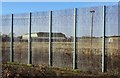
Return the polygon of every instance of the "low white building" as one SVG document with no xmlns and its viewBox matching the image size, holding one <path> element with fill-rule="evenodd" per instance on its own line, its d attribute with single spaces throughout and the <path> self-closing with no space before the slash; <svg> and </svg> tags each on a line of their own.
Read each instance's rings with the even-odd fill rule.
<svg viewBox="0 0 120 78">
<path fill-rule="evenodd" d="M 33 38 L 40 39 L 49 39 L 49 33 L 47 32 L 38 32 L 34 33 L 31 33 L 31 37 Z M 65 34 L 61 33 L 52 33 L 52 39 L 66 39 L 66 38 Z M 29 35 L 27 34 L 23 35 L 22 34 L 22 39 L 26 40 L 27 38 L 28 40 Z"/>
<path fill-rule="evenodd" d="M 23 35 L 22 34 L 22 39 L 28 39 L 29 35 L 27 34 Z M 37 33 L 33 33 L 32 32 L 31 37 L 38 37 Z"/>
</svg>

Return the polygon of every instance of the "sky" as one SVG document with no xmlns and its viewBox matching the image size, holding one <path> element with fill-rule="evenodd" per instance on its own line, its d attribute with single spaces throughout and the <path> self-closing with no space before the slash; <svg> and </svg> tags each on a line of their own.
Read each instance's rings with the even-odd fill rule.
<svg viewBox="0 0 120 78">
<path fill-rule="evenodd" d="M 45 11 L 54 10 L 58 10 L 72 8 L 88 7 L 96 6 L 107 5 L 112 5 L 117 3 L 111 2 L 2 2 L 2 14 L 8 14 L 15 13 L 19 13 L 34 12 Z"/>
<path fill-rule="evenodd" d="M 10 14 L 17 14 L 33 12 L 37 12 L 48 11 L 53 10 L 51 11 L 58 10 L 62 10 L 66 9 L 79 8 L 88 7 L 89 9 L 83 9 L 84 12 L 85 10 L 85 15 L 81 10 L 80 13 L 81 15 L 79 21 L 78 30 L 80 31 L 77 31 L 79 36 L 85 35 L 88 36 L 90 35 L 91 16 L 89 12 L 90 8 L 91 7 L 106 5 L 108 6 L 117 4 L 118 3 L 110 2 L 2 2 L 2 13 L 3 15 Z M 52 31 L 56 32 L 60 32 L 65 33 L 69 36 L 74 35 L 73 32 L 74 27 L 72 22 L 74 22 L 70 20 L 73 20 L 73 16 L 72 18 L 70 17 L 65 18 L 63 17 L 59 17 L 59 19 L 53 19 L 55 20 L 55 24 L 53 26 L 57 27 L 52 29 L 54 30 Z M 99 36 L 103 35 L 102 34 L 102 19 L 101 21 L 102 17 L 103 16 L 99 14 L 99 11 L 96 7 L 96 12 L 94 16 L 95 17 L 94 21 L 94 29 L 97 29 L 95 30 L 94 31 L 94 35 Z M 40 19 L 35 21 L 37 21 L 37 24 L 32 25 L 32 26 L 34 30 L 33 32 L 45 31 L 49 31 L 48 26 L 50 25 L 47 23 L 46 25 L 46 22 L 48 22 L 46 19 Z M 19 35 L 25 34 L 28 33 L 28 26 L 25 26 L 24 21 L 22 20 L 18 21 L 16 21 L 16 25 L 14 25 L 14 32 Z M 112 35 L 114 35 L 118 32 L 113 30 L 117 30 L 117 26 L 113 27 L 111 27 L 115 24 L 114 20 L 118 18 L 113 19 L 111 23 L 111 21 L 109 21 L 113 15 L 109 18 L 108 22 L 109 22 L 107 27 L 109 27 L 107 31 L 108 33 L 112 33 Z M 10 21 L 6 21 L 6 26 L 3 27 L 4 30 L 3 31 L 8 34 L 9 32 L 10 34 Z M 102 14 L 102 11 L 100 11 L 101 13 Z M 64 19 L 66 20 L 61 20 Z M 84 19 L 86 20 L 81 20 Z M 117 25 L 117 20 L 116 23 Z M 60 13 L 59 11 L 58 13 Z M 65 13 L 64 11 L 63 13 Z M 44 21 L 45 20 L 47 21 Z M 67 22 L 69 23 L 66 23 Z M 43 27 L 40 27 L 41 26 Z M 87 32 L 84 32 L 85 31 Z"/>
<path fill-rule="evenodd" d="M 0 0 L 3 2 L 118 2 L 120 0 Z"/>
</svg>

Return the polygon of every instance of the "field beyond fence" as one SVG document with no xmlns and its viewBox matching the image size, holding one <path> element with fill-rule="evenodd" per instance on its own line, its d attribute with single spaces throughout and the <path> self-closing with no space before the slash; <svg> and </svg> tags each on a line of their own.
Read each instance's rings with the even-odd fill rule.
<svg viewBox="0 0 120 78">
<path fill-rule="evenodd" d="M 109 6 L 103 6 L 84 8 L 79 8 L 60 10 L 55 11 L 37 12 L 24 13 L 20 14 L 2 15 L 2 28 L 3 30 L 1 35 L 0 36 L 2 39 L 0 42 L 2 44 L 0 50 L 2 50 L 2 58 L 1 58 L 3 63 L 9 62 L 15 62 L 25 64 L 41 65 L 40 64 L 47 66 L 59 67 L 77 69 L 84 71 L 104 72 L 113 73 L 117 74 L 120 73 L 120 47 L 119 22 L 120 14 L 118 9 L 120 8 L 117 3 L 117 5 Z"/>
</svg>

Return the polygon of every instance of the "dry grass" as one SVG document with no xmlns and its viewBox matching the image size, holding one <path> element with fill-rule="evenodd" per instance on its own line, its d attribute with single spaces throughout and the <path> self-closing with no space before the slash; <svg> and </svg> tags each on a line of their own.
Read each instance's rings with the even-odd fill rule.
<svg viewBox="0 0 120 78">
<path fill-rule="evenodd" d="M 52 51 L 55 52 L 65 52 L 69 53 L 73 52 L 74 48 L 73 50 L 73 42 L 52 42 Z M 32 42 L 32 50 L 33 52 L 37 51 L 40 52 L 44 52 L 49 51 L 49 43 L 47 42 Z M 85 43 L 81 42 L 82 43 L 78 42 L 76 43 L 77 47 L 77 51 L 80 52 L 87 53 L 91 52 L 91 47 L 90 43 L 86 43 L 84 42 Z M 28 43 L 26 42 L 14 42 L 14 51 L 17 52 L 22 51 L 27 52 L 28 48 Z M 111 54 L 115 54 L 117 53 L 119 48 L 118 45 L 119 44 L 112 44 L 108 43 L 106 46 L 106 52 L 111 55 Z M 102 44 L 100 43 L 93 43 L 92 46 L 92 52 L 96 54 L 102 53 L 101 52 L 102 48 Z M 3 42 L 2 45 L 3 53 L 4 51 L 5 50 L 9 50 L 10 48 L 10 43 L 8 42 Z"/>
<path fill-rule="evenodd" d="M 83 54 L 90 54 L 101 55 L 102 51 L 102 44 L 100 43 L 93 43 L 92 46 L 92 50 L 91 47 L 90 43 L 86 42 L 78 42 L 76 43 L 77 47 L 77 52 Z M 57 52 L 72 53 L 74 51 L 73 44 L 73 42 L 52 42 L 52 52 Z M 34 53 L 45 52 L 49 52 L 49 43 L 47 42 L 32 42 L 32 52 Z M 27 55 L 28 49 L 28 43 L 26 42 L 14 42 L 14 52 L 17 53 L 26 53 Z M 106 54 L 109 55 L 118 55 L 119 51 L 119 49 L 118 44 L 112 44 L 108 43 L 106 46 Z M 10 51 L 10 43 L 8 42 L 3 42 L 2 45 L 2 50 L 3 52 L 8 51 Z"/>
<path fill-rule="evenodd" d="M 48 78 L 58 77 L 62 78 L 60 77 L 71 78 L 119 78 L 120 76 L 119 74 L 107 73 L 103 73 L 96 71 L 98 72 L 85 71 L 81 71 L 77 69 L 78 70 L 75 70 L 67 68 L 61 68 L 49 67 L 42 65 L 31 65 L 21 64 L 9 62 L 10 63 L 6 63 L 2 65 L 3 67 L 2 77 L 5 78 L 25 78 L 23 77 L 31 78 L 36 77 L 34 78 L 39 77 L 45 78 L 49 77 Z"/>
<path fill-rule="evenodd" d="M 78 61 L 78 65 L 79 69 L 88 70 L 102 71 L 101 70 L 101 61 L 102 45 L 101 43 L 93 43 L 92 48 L 92 50 L 91 51 L 90 43 L 82 43 L 84 42 L 78 43 L 77 41 L 76 45 L 77 44 Z M 54 66 L 59 67 L 72 67 L 72 54 L 74 50 L 73 49 L 73 43 L 71 42 L 52 42 L 53 61 Z M 49 43 L 47 42 L 32 42 L 32 46 L 33 60 L 33 64 L 41 64 L 48 65 L 48 63 Z M 119 62 L 120 60 L 118 44 L 110 44 L 110 43 L 106 45 L 106 51 L 107 65 L 108 71 L 112 72 L 113 71 L 120 71 Z M 28 47 L 28 43 L 26 42 L 15 42 L 14 45 L 14 56 L 16 60 L 14 61 L 21 63 L 27 63 Z M 2 49 L 4 60 L 4 61 L 8 61 L 9 59 L 10 44 L 9 42 L 5 42 L 3 43 L 2 44 Z"/>
</svg>

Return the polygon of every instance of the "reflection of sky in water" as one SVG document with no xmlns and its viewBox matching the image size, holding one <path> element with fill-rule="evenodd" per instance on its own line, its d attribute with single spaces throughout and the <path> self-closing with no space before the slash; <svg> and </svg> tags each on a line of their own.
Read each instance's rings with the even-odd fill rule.
<svg viewBox="0 0 120 78">
<path fill-rule="evenodd" d="M 102 7 L 93 7 L 91 8 L 78 8 L 77 11 L 77 37 L 84 36 L 90 36 L 91 19 L 91 15 L 90 10 L 95 10 L 93 24 L 93 36 L 102 36 L 102 12 Z M 74 35 L 74 9 L 69 9 L 65 10 L 61 10 L 53 11 L 52 20 L 52 32 L 61 32 L 67 36 L 69 37 Z M 106 35 L 118 35 L 118 9 L 117 5 L 113 6 L 110 6 L 106 8 Z M 49 32 L 49 12 L 35 12 L 37 13 L 32 13 L 32 32 Z M 27 13 L 25 14 L 15 14 L 14 17 L 14 32 L 17 36 L 20 35 L 28 33 L 29 19 L 29 12 L 27 15 Z M 11 16 L 9 15 L 5 15 L 3 16 L 2 25 L 2 31 L 4 34 L 8 34 L 10 31 L 11 19 L 10 21 Z"/>
</svg>

